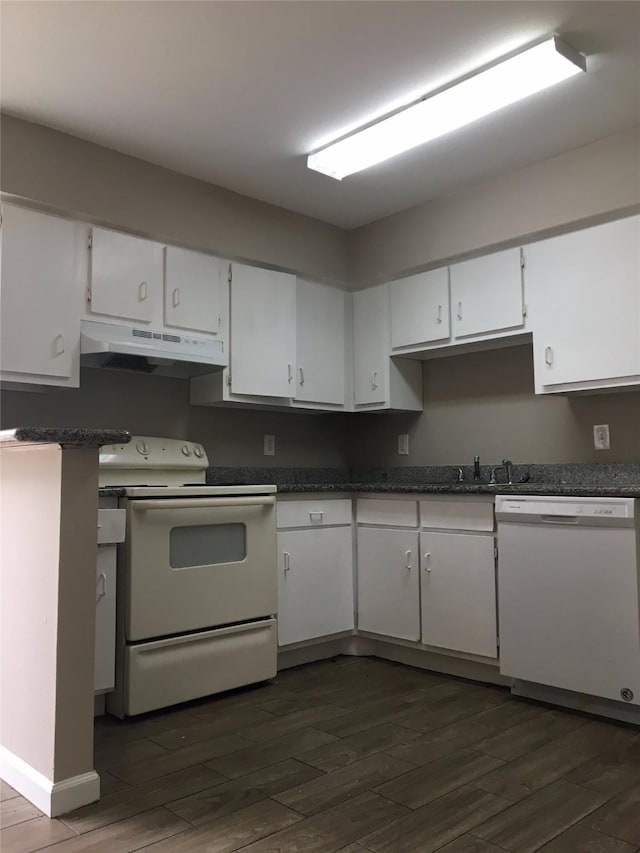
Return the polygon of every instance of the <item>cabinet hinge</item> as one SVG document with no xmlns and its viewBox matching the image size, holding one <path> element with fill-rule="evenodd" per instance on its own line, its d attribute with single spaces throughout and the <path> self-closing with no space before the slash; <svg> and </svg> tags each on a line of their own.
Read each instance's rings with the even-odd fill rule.
<svg viewBox="0 0 640 853">
<path fill-rule="evenodd" d="M 93 233 L 89 232 L 87 240 L 87 247 L 88 249 L 92 249 L 92 234 Z"/>
<path fill-rule="evenodd" d="M 497 635 L 496 640 L 496 645 L 499 650 L 500 647 L 500 637 L 501 636 Z"/>
<path fill-rule="evenodd" d="M 226 381 L 227 386 L 231 387 L 231 375 L 230 370 L 227 374 Z"/>
<path fill-rule="evenodd" d="M 526 261 L 524 252 L 522 248 L 520 250 L 520 264 L 521 268 L 525 268 L 526 266 Z"/>
<path fill-rule="evenodd" d="M 527 305 L 523 303 L 522 310 L 522 314 L 523 318 L 527 318 L 528 314 L 528 307 Z"/>
<path fill-rule="evenodd" d="M 497 560 L 498 558 L 498 548 L 494 546 L 494 559 Z"/>
<path fill-rule="evenodd" d="M 229 264 L 228 271 L 228 283 L 230 284 L 232 281 L 232 264 Z"/>
<path fill-rule="evenodd" d="M 87 302 L 90 303 L 92 299 L 92 293 L 90 285 L 87 289 Z"/>
</svg>

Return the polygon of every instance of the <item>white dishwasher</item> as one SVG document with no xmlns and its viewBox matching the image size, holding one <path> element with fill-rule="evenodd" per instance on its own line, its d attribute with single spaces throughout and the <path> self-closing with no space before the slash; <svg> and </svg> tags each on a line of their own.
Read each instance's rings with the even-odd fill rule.
<svg viewBox="0 0 640 853">
<path fill-rule="evenodd" d="M 640 702 L 640 637 L 637 506 L 633 498 L 514 497 L 497 495 L 498 587 L 501 673 L 514 679 L 513 692 L 561 701 L 559 697 L 530 689 L 538 684 L 578 694 L 564 704 L 635 720 Z M 607 700 L 602 707 L 594 707 L 588 696 Z"/>
</svg>

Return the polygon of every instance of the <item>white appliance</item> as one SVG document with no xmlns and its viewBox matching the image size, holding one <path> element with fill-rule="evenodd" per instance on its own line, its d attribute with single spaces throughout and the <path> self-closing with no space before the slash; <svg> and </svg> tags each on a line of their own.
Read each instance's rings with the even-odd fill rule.
<svg viewBox="0 0 640 853">
<path fill-rule="evenodd" d="M 81 320 L 80 361 L 82 366 L 107 368 L 179 377 L 183 378 L 206 373 L 211 373 L 228 365 L 228 358 L 222 341 L 186 333 L 169 332 L 143 327 Z"/>
<path fill-rule="evenodd" d="M 126 512 L 126 533 L 118 565 L 118 592 L 115 690 L 107 696 L 107 710 L 118 716 L 133 715 L 270 678 L 276 675 L 277 629 L 275 486 L 205 486 L 208 461 L 203 446 L 190 442 L 134 435 L 130 444 L 102 447 L 100 454 L 100 486 L 125 486 L 125 494 L 118 503 Z"/>
<path fill-rule="evenodd" d="M 500 654 L 500 672 L 514 679 L 513 692 L 636 722 L 640 721 L 640 636 L 637 502 L 629 498 L 518 497 L 496 496 Z"/>
</svg>

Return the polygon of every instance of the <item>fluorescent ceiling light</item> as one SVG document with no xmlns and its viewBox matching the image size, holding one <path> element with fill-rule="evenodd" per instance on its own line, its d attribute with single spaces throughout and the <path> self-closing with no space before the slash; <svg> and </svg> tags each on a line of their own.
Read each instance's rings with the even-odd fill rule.
<svg viewBox="0 0 640 853">
<path fill-rule="evenodd" d="M 308 156 L 307 167 L 339 180 L 452 131 L 587 69 L 585 57 L 554 36 L 508 57 L 445 88 L 391 114 L 326 146 Z"/>
</svg>

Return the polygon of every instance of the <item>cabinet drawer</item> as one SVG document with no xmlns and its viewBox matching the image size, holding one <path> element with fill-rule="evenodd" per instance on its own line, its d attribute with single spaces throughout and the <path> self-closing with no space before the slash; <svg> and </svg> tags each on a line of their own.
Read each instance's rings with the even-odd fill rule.
<svg viewBox="0 0 640 853">
<path fill-rule="evenodd" d="M 294 528 L 314 526 L 350 525 L 352 521 L 352 503 L 350 499 L 340 499 L 336 500 L 321 500 L 283 501 L 277 503 L 277 528 Z"/>
<path fill-rule="evenodd" d="M 420 511 L 421 527 L 457 530 L 484 531 L 494 531 L 494 514 L 493 499 L 483 500 L 463 500 L 457 498 L 453 500 L 436 499 L 420 501 Z"/>
<path fill-rule="evenodd" d="M 404 527 L 416 527 L 418 523 L 417 502 L 412 500 L 358 499 L 357 504 L 357 522 L 361 524 L 369 524 Z"/>
<path fill-rule="evenodd" d="M 125 535 L 125 515 L 126 511 L 123 509 L 98 509 L 98 544 L 110 544 L 124 541 Z"/>
</svg>

